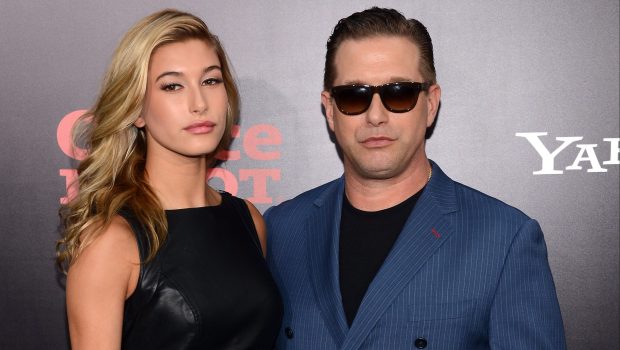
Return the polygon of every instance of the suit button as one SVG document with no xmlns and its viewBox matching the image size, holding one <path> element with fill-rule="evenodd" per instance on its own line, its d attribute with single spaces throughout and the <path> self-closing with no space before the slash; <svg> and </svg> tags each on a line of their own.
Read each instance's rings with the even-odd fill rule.
<svg viewBox="0 0 620 350">
<path fill-rule="evenodd" d="M 423 349 L 427 347 L 427 341 L 425 338 L 419 337 L 421 338 L 417 338 L 414 343 L 415 347 L 419 349 Z"/>
<path fill-rule="evenodd" d="M 292 339 L 294 337 L 294 333 L 292 329 L 290 327 L 286 327 L 285 330 L 285 334 L 288 339 Z"/>
</svg>

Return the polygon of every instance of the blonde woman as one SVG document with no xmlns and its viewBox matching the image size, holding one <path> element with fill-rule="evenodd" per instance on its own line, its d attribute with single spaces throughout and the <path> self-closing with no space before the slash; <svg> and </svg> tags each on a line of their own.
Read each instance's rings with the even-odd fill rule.
<svg viewBox="0 0 620 350">
<path fill-rule="evenodd" d="M 82 121 L 89 150 L 88 156 L 79 166 L 79 193 L 61 212 L 65 231 L 58 245 L 58 263 L 68 268 L 66 298 L 72 349 L 220 349 L 271 348 L 280 326 L 282 311 L 280 296 L 264 262 L 266 235 L 262 216 L 250 203 L 211 188 L 205 181 L 207 168 L 214 164 L 214 155 L 230 143 L 230 131 L 238 112 L 238 94 L 225 53 L 218 39 L 198 17 L 175 10 L 165 10 L 142 19 L 125 35 L 114 55 L 97 102 Z"/>
</svg>

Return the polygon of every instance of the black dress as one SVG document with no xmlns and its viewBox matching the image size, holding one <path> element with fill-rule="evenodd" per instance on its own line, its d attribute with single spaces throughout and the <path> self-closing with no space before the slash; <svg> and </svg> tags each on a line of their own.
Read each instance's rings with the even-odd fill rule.
<svg viewBox="0 0 620 350">
<path fill-rule="evenodd" d="M 125 301 L 122 341 L 122 349 L 272 349 L 282 318 L 282 301 L 263 258 L 255 228 L 245 201 L 223 192 L 221 205 L 165 211 L 168 222 L 168 237 L 154 259 L 142 265 L 136 291 Z M 131 212 L 125 210 L 120 213 L 130 224 L 136 234 L 141 260 L 147 256 L 148 247 L 143 230 Z"/>
</svg>

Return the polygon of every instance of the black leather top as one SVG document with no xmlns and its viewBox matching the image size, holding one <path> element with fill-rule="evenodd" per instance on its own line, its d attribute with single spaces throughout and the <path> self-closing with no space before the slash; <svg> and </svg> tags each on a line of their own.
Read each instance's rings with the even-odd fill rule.
<svg viewBox="0 0 620 350">
<path fill-rule="evenodd" d="M 169 228 L 168 236 L 164 244 L 153 260 L 142 266 L 136 291 L 126 300 L 123 327 L 123 349 L 271 349 L 280 326 L 282 315 L 282 304 L 280 296 L 263 259 L 255 229 L 248 209 L 244 201 L 223 192 L 221 205 L 166 211 Z M 144 234 L 139 224 L 129 211 L 124 211 L 120 214 L 130 223 L 137 237 L 141 259 L 145 258 L 148 251 Z"/>
</svg>

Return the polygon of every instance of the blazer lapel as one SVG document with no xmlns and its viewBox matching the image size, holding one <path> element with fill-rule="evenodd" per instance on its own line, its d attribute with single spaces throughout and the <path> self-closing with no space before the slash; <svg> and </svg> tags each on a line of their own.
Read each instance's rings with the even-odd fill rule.
<svg viewBox="0 0 620 350">
<path fill-rule="evenodd" d="M 308 253 L 310 265 L 309 271 L 315 295 L 326 325 L 330 333 L 339 348 L 343 342 L 348 328 L 342 305 L 339 283 L 338 262 L 338 253 L 339 231 L 344 181 L 340 179 L 327 189 L 314 203 L 314 211 L 306 223 Z"/>
<path fill-rule="evenodd" d="M 374 326 L 396 297 L 413 278 L 419 270 L 450 236 L 453 231 L 452 226 L 443 215 L 457 210 L 456 199 L 454 192 L 454 183 L 433 163 L 433 175 L 426 187 L 403 229 L 381 268 L 371 283 L 362 301 L 350 330 L 341 349 L 358 349 Z"/>
</svg>

